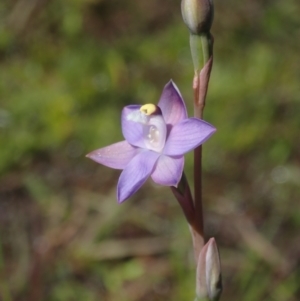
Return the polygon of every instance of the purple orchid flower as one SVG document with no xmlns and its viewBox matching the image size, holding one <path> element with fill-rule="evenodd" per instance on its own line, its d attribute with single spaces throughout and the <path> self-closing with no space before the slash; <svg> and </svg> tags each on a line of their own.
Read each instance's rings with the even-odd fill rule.
<svg viewBox="0 0 300 301">
<path fill-rule="evenodd" d="M 206 141 L 216 130 L 213 126 L 202 120 L 195 118 L 188 118 L 184 101 L 178 89 L 171 80 L 164 88 L 160 99 L 158 105 L 148 104 L 143 106 L 139 105 L 130 105 L 125 107 L 122 112 L 122 130 L 125 140 L 103 148 L 97 149 L 86 156 L 99 163 L 112 168 L 123 170 L 118 181 L 117 192 L 118 203 L 120 203 L 124 201 L 134 194 L 145 182 L 150 175 L 155 183 L 166 186 L 177 186 L 182 176 L 184 164 L 184 154 L 192 150 Z"/>
</svg>

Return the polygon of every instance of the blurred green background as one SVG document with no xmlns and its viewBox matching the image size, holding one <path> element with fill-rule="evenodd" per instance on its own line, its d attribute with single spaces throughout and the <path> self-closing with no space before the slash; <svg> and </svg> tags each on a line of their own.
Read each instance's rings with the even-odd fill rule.
<svg viewBox="0 0 300 301">
<path fill-rule="evenodd" d="M 168 188 L 155 186 L 150 180 L 132 199 L 120 206 L 116 203 L 115 191 L 119 172 L 98 165 L 83 156 L 90 151 L 121 140 L 120 111 L 127 104 L 156 102 L 165 84 L 172 78 L 179 87 L 192 113 L 192 83 L 193 72 L 189 49 L 188 32 L 180 17 L 180 0 L 1 0 L 0 9 L 0 301 L 77 301 L 194 300 L 195 274 L 191 240 L 187 225 L 177 203 Z M 215 0 L 215 19 L 212 30 L 215 40 L 214 63 L 204 118 L 219 130 L 204 146 L 204 189 L 206 234 L 216 237 L 221 253 L 224 288 L 222 300 L 300 301 L 300 199 L 300 134 L 300 4 L 298 0 L 269 0 L 221 1 Z M 186 162 L 187 175 L 191 177 L 192 158 L 188 154 Z"/>
</svg>

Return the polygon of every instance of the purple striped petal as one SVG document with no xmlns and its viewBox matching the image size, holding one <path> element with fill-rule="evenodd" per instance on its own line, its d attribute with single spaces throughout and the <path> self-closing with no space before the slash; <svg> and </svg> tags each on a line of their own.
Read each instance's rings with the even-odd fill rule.
<svg viewBox="0 0 300 301">
<path fill-rule="evenodd" d="M 179 90 L 173 81 L 170 81 L 164 88 L 158 104 L 158 105 L 161 109 L 164 119 L 167 125 L 168 124 L 174 125 L 177 123 L 187 118 L 187 112 L 185 104 Z"/>
<path fill-rule="evenodd" d="M 118 184 L 117 191 L 118 202 L 120 203 L 124 201 L 134 194 L 145 182 L 152 172 L 155 164 L 160 154 L 152 151 L 142 151 L 135 156 L 126 167 L 121 174 L 119 180 Z"/>
<path fill-rule="evenodd" d="M 131 146 L 127 141 L 122 141 L 117 143 L 116 143 L 100 149 L 98 149 L 86 155 L 89 158 L 100 164 L 116 169 L 124 169 L 131 159 L 136 155 L 139 150 L 135 147 Z"/>
<path fill-rule="evenodd" d="M 151 177 L 155 183 L 166 186 L 173 186 L 177 187 L 182 175 L 184 163 L 184 158 L 183 156 L 175 157 L 171 157 L 163 155 L 161 155 L 157 162 L 154 170 L 151 176 Z"/>
<path fill-rule="evenodd" d="M 143 134 L 143 124 L 139 123 L 140 122 L 133 121 L 132 115 L 136 113 L 136 112 L 139 113 L 140 105 L 131 105 L 125 107 L 122 112 L 122 130 L 124 138 L 131 144 L 138 147 L 145 148 Z"/>
<path fill-rule="evenodd" d="M 168 137 L 164 148 L 163 153 L 167 155 L 174 156 L 182 155 L 190 151 L 206 141 L 216 130 L 213 126 L 206 122 L 202 120 L 195 118 L 188 118 L 175 125 L 171 130 Z"/>
</svg>

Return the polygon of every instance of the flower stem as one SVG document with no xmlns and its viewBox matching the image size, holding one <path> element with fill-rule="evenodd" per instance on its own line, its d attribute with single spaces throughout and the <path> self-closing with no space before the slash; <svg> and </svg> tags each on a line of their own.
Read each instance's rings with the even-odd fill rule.
<svg viewBox="0 0 300 301">
<path fill-rule="evenodd" d="M 194 101 L 194 116 L 197 118 L 203 119 L 203 114 L 211 69 L 212 68 L 213 48 L 213 39 L 209 32 L 198 36 L 191 36 L 190 43 L 195 73 L 193 81 Z M 203 231 L 204 223 L 203 215 L 202 196 L 202 146 L 198 146 L 194 151 L 194 193 L 196 230 L 202 239 L 197 242 L 203 245 L 196 248 L 201 250 L 204 244 L 204 229 Z M 198 56 L 200 47 L 202 47 L 203 57 L 203 67 L 200 69 Z"/>
<path fill-rule="evenodd" d="M 171 187 L 172 192 L 178 201 L 190 226 L 190 230 L 192 235 L 195 257 L 196 262 L 197 264 L 199 254 L 205 242 L 203 226 L 204 222 L 203 218 L 202 197 L 202 146 L 198 146 L 194 151 L 194 201 L 184 172 L 178 186 L 179 187 Z M 194 115 L 196 118 L 203 119 L 203 113 L 213 59 L 212 53 L 213 39 L 210 33 L 199 35 L 190 34 L 190 44 L 195 73 L 193 81 L 194 99 Z M 201 55 L 201 52 L 203 57 L 203 64 L 200 63 L 199 54 Z"/>
<path fill-rule="evenodd" d="M 194 227 L 195 220 L 195 216 L 194 212 L 195 212 L 193 200 L 189 185 L 186 176 L 184 172 L 183 173 L 181 179 L 177 187 L 171 186 L 171 189 L 174 195 L 178 201 L 189 224 L 193 227 Z"/>
</svg>

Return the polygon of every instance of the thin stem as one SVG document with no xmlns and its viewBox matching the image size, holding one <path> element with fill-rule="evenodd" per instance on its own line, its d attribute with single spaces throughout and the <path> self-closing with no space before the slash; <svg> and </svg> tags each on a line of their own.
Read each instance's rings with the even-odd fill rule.
<svg viewBox="0 0 300 301">
<path fill-rule="evenodd" d="M 195 214 L 195 209 L 193 200 L 189 185 L 186 177 L 184 173 L 183 173 L 182 177 L 177 187 L 170 187 L 173 193 L 180 205 L 187 220 L 189 224 L 189 227 L 192 237 L 194 249 L 195 262 L 198 263 L 198 257 L 202 248 L 204 244 L 204 237 L 202 232 L 202 228 L 200 226 Z"/>
<path fill-rule="evenodd" d="M 204 223 L 203 213 L 202 196 L 202 144 L 194 150 L 194 191 L 195 213 L 195 218 L 197 225 L 197 231 L 203 238 L 203 244 L 204 242 L 204 229 L 203 231 Z M 203 117 L 203 112 L 204 106 L 198 105 L 199 87 L 200 85 L 199 80 L 199 76 L 196 75 L 196 79 L 198 82 L 197 88 L 194 88 L 194 117 L 202 119 Z"/>
<path fill-rule="evenodd" d="M 190 226 L 190 230 L 192 235 L 195 257 L 196 262 L 197 264 L 199 254 L 205 243 L 203 225 L 202 190 L 202 146 L 198 146 L 194 151 L 194 202 L 193 200 L 187 180 L 184 174 L 181 179 L 178 187 L 171 187 L 172 192 L 178 201 Z M 195 73 L 193 82 L 194 98 L 194 116 L 203 120 L 203 113 L 209 78 L 212 65 L 212 38 L 209 33 L 201 36 L 190 34 L 190 44 Z M 203 64 L 200 63 L 199 54 L 200 56 L 203 52 Z"/>
<path fill-rule="evenodd" d="M 174 195 L 178 201 L 189 224 L 193 227 L 194 227 L 195 220 L 195 216 L 194 211 L 195 213 L 194 205 L 191 192 L 190 189 L 185 173 L 183 172 L 181 179 L 177 187 L 171 186 L 171 189 Z"/>
<path fill-rule="evenodd" d="M 199 36 L 195 36 L 191 37 L 191 47 L 195 48 L 191 49 L 194 65 L 195 73 L 193 82 L 194 98 L 194 116 L 197 118 L 203 119 L 203 114 L 208 85 L 209 78 L 212 65 L 212 38 L 210 33 Z M 202 238 L 204 245 L 204 229 L 203 231 L 204 223 L 203 213 L 202 196 L 202 146 L 198 146 L 194 151 L 194 191 L 195 211 L 195 215 L 197 227 L 196 228 L 198 233 Z M 198 55 L 195 55 L 195 51 L 199 51 L 200 45 L 201 43 L 203 55 L 203 66 L 201 69 L 198 65 L 199 61 Z"/>
</svg>

